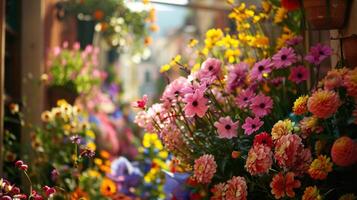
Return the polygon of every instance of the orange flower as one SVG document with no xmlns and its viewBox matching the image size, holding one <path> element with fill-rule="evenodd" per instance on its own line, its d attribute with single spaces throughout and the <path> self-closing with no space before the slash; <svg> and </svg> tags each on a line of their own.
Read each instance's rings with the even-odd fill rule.
<svg viewBox="0 0 357 200">
<path fill-rule="evenodd" d="M 71 193 L 70 198 L 70 200 L 80 200 L 78 199 L 85 200 L 89 200 L 89 196 L 86 192 L 81 189 L 82 188 L 77 187 L 75 191 Z"/>
<path fill-rule="evenodd" d="M 114 182 L 107 178 L 104 178 L 101 184 L 100 189 L 101 194 L 105 196 L 111 196 L 115 194 L 117 190 L 116 185 Z"/>
<path fill-rule="evenodd" d="M 93 16 L 95 19 L 99 21 L 103 19 L 104 17 L 104 12 L 103 11 L 98 9 L 99 10 L 96 10 L 94 11 Z"/>
<path fill-rule="evenodd" d="M 344 86 L 346 87 L 348 95 L 353 96 L 351 97 L 357 98 L 357 68 L 355 68 L 355 69 L 348 72 L 345 77 L 344 82 Z"/>
<path fill-rule="evenodd" d="M 302 96 L 297 99 L 296 100 L 294 103 L 293 110 L 294 114 L 299 115 L 301 115 L 307 112 L 308 110 L 307 111 L 307 106 L 308 96 L 306 95 L 304 96 Z"/>
<path fill-rule="evenodd" d="M 328 173 L 332 171 L 332 168 L 333 164 L 327 156 L 323 155 L 319 155 L 311 164 L 309 169 L 308 172 L 313 179 L 323 180 L 327 178 Z"/>
<path fill-rule="evenodd" d="M 357 161 L 357 144 L 350 138 L 346 136 L 343 136 L 336 140 L 333 145 L 331 151 L 331 156 L 332 160 L 336 165 L 344 167 L 349 166 L 353 164 Z"/>
<path fill-rule="evenodd" d="M 109 159 L 110 157 L 110 153 L 108 151 L 102 150 L 100 152 L 100 156 L 104 159 Z"/>
<path fill-rule="evenodd" d="M 293 172 L 289 172 L 284 175 L 285 174 L 281 173 L 281 172 L 274 176 L 272 182 L 271 181 L 270 186 L 272 189 L 271 191 L 277 200 L 286 196 L 293 198 L 295 196 L 295 192 L 293 190 L 294 188 L 298 188 L 302 185 L 301 184 L 299 180 L 295 180 L 294 177 L 295 176 Z"/>
<path fill-rule="evenodd" d="M 341 103 L 338 94 L 333 91 L 323 90 L 317 90 L 319 91 L 314 92 L 310 98 L 308 100 L 308 110 L 317 117 L 325 119 L 331 117 L 338 109 Z"/>
<path fill-rule="evenodd" d="M 322 198 L 320 194 L 319 195 L 319 191 L 316 186 L 308 186 L 310 187 L 306 187 L 304 193 L 302 197 L 302 200 L 321 200 Z"/>
</svg>

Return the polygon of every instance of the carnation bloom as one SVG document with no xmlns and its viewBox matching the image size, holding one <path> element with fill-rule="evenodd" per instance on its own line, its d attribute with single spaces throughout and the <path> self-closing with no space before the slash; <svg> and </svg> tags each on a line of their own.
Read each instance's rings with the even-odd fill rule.
<svg viewBox="0 0 357 200">
<path fill-rule="evenodd" d="M 201 74 L 205 76 L 207 78 L 215 78 L 220 75 L 221 70 L 221 66 L 222 64 L 220 60 L 213 58 L 209 58 L 203 62 L 201 68 Z"/>
<path fill-rule="evenodd" d="M 314 159 L 309 168 L 308 172 L 311 178 L 319 180 L 323 180 L 327 178 L 328 173 L 332 171 L 332 168 L 333 164 L 327 156 L 323 155 L 319 155 L 318 158 Z"/>
<path fill-rule="evenodd" d="M 271 98 L 268 96 L 263 95 L 265 94 L 260 94 L 258 95 L 252 99 L 251 98 L 251 103 L 250 108 L 256 117 L 262 117 L 270 113 L 273 106 L 273 102 Z"/>
<path fill-rule="evenodd" d="M 214 156 L 209 154 L 206 154 L 202 156 L 195 160 L 194 165 L 194 177 L 198 183 L 210 183 L 215 173 L 216 173 L 217 165 L 214 159 Z"/>
<path fill-rule="evenodd" d="M 305 67 L 301 65 L 301 66 L 296 67 L 292 68 L 291 67 L 291 72 L 289 76 L 289 80 L 290 80 L 298 84 L 304 81 L 306 81 L 309 77 L 309 70 Z"/>
<path fill-rule="evenodd" d="M 308 111 L 307 106 L 307 102 L 309 97 L 306 94 L 305 96 L 301 96 L 297 99 L 295 101 L 293 107 L 293 111 L 295 115 L 301 115 L 307 112 Z"/>
<path fill-rule="evenodd" d="M 219 139 L 220 138 L 225 138 L 230 139 L 237 136 L 237 134 L 238 122 L 233 122 L 231 118 L 228 116 L 226 117 L 222 117 L 218 120 L 220 121 L 215 122 L 214 125 L 217 129 Z"/>
<path fill-rule="evenodd" d="M 268 133 L 264 132 L 263 132 L 259 134 L 257 134 L 254 138 L 253 145 L 256 145 L 261 144 L 265 145 L 269 147 L 272 147 L 273 145 L 272 139 L 270 135 Z"/>
<path fill-rule="evenodd" d="M 250 78 L 256 80 L 262 80 L 264 75 L 270 73 L 272 69 L 271 68 L 272 64 L 270 59 L 264 59 L 254 64 L 254 65 L 250 73 Z"/>
<path fill-rule="evenodd" d="M 309 117 L 304 117 L 300 122 L 300 126 L 303 138 L 307 138 L 309 136 L 313 133 L 319 133 L 323 131 L 323 127 L 319 125 L 319 119 L 313 116 Z"/>
<path fill-rule="evenodd" d="M 226 185 L 225 183 L 221 183 L 214 185 L 211 189 L 212 195 L 211 200 L 220 200 L 224 199 L 225 195 Z"/>
<path fill-rule="evenodd" d="M 282 198 L 286 196 L 293 198 L 295 195 L 294 189 L 297 188 L 299 188 L 301 185 L 300 181 L 294 179 L 295 175 L 293 172 L 289 172 L 284 175 L 281 171 L 280 173 L 279 173 L 273 177 L 271 184 L 270 182 L 270 186 L 272 189 L 271 191 L 275 198 L 278 199 Z"/>
<path fill-rule="evenodd" d="M 186 94 L 184 98 L 184 102 L 186 103 L 185 108 L 184 106 L 185 115 L 189 117 L 193 117 L 196 115 L 200 117 L 203 117 L 205 114 L 208 108 L 208 106 L 206 105 L 208 101 L 204 96 L 204 92 L 202 90 L 198 90 L 198 89 L 192 94 L 193 93 Z"/>
<path fill-rule="evenodd" d="M 273 140 L 276 140 L 285 135 L 290 134 L 291 134 L 293 129 L 293 125 L 290 119 L 286 119 L 284 120 L 280 120 L 276 123 L 274 125 L 272 129 L 271 135 Z"/>
<path fill-rule="evenodd" d="M 237 87 L 241 85 L 245 82 L 249 67 L 250 66 L 246 63 L 242 62 L 230 67 L 228 74 L 227 80 L 228 86 L 228 90 L 232 91 L 233 90 Z"/>
<path fill-rule="evenodd" d="M 326 119 L 332 116 L 338 109 L 341 103 L 338 94 L 333 91 L 323 90 L 319 90 L 314 92 L 311 96 L 308 101 L 308 109 L 311 113 L 320 118 Z"/>
<path fill-rule="evenodd" d="M 356 98 L 357 98 L 357 68 L 355 68 L 347 73 L 344 80 L 344 86 L 346 87 L 348 95 L 353 97 Z"/>
<path fill-rule="evenodd" d="M 350 138 L 346 136 L 345 136 L 338 138 L 334 143 L 331 149 L 331 156 L 332 160 L 336 165 L 344 167 L 349 166 L 357 162 L 357 144 Z"/>
<path fill-rule="evenodd" d="M 293 48 L 289 47 L 284 47 L 278 51 L 272 58 L 274 67 L 278 69 L 287 67 L 293 64 L 297 61 L 297 57 L 295 53 Z"/>
<path fill-rule="evenodd" d="M 304 193 L 302 197 L 302 200 L 322 200 L 322 196 L 319 193 L 319 191 L 316 186 L 308 186 L 310 187 L 306 187 Z"/>
<path fill-rule="evenodd" d="M 252 175 L 258 175 L 262 174 L 267 173 L 272 165 L 273 162 L 272 157 L 272 152 L 270 147 L 266 145 L 262 144 L 256 144 L 258 145 L 253 145 L 253 146 L 249 151 L 246 161 L 245 167 L 248 172 Z"/>
<path fill-rule="evenodd" d="M 227 187 L 226 191 L 225 196 L 227 200 L 246 200 L 248 195 L 246 182 L 244 177 L 236 176 L 238 177 L 234 176 L 229 180 L 227 182 Z"/>
<path fill-rule="evenodd" d="M 323 45 L 319 43 L 319 44 L 316 45 L 310 48 L 310 52 L 305 56 L 305 60 L 312 64 L 319 65 L 321 62 L 332 54 L 332 50 L 329 46 L 325 45 Z"/>
<path fill-rule="evenodd" d="M 237 97 L 235 98 L 237 99 L 235 99 L 238 106 L 238 107 L 242 109 L 246 107 L 250 104 L 251 100 L 251 99 L 255 97 L 255 93 L 252 90 L 249 89 L 241 91 Z"/>
<path fill-rule="evenodd" d="M 246 136 L 247 135 L 251 135 L 254 132 L 258 130 L 262 126 L 264 122 L 262 121 L 257 117 L 254 118 L 248 117 L 245 119 L 245 123 L 242 126 L 242 127 L 245 131 Z"/>
<path fill-rule="evenodd" d="M 343 82 L 343 78 L 341 74 L 338 70 L 332 70 L 328 72 L 323 81 L 324 85 L 324 89 L 328 90 L 332 90 L 341 86 Z"/>
</svg>

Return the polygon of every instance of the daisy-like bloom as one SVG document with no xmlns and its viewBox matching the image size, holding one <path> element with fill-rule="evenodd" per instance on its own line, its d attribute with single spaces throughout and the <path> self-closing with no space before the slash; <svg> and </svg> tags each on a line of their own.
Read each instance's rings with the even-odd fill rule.
<svg viewBox="0 0 357 200">
<path fill-rule="evenodd" d="M 308 186 L 310 187 L 306 187 L 304 193 L 302 197 L 302 200 L 322 200 L 322 196 L 319 193 L 319 191 L 316 186 Z"/>
<path fill-rule="evenodd" d="M 253 145 L 255 145 L 262 144 L 267 146 L 271 148 L 273 145 L 272 139 L 271 137 L 268 133 L 264 132 L 261 132 L 263 133 L 257 134 L 254 138 Z"/>
<path fill-rule="evenodd" d="M 286 44 L 290 46 L 295 46 L 299 44 L 303 41 L 303 37 L 299 35 L 300 36 L 296 36 L 290 39 L 286 40 Z"/>
<path fill-rule="evenodd" d="M 272 188 L 271 192 L 277 200 L 286 196 L 287 196 L 291 198 L 295 197 L 295 193 L 293 189 L 298 188 L 302 185 L 301 184 L 299 180 L 295 180 L 295 175 L 293 172 L 289 172 L 284 175 L 282 172 L 279 173 L 273 177 L 271 184 L 270 182 L 270 187 Z"/>
<path fill-rule="evenodd" d="M 312 64 L 318 65 L 322 63 L 321 62 L 327 58 L 332 54 L 332 50 L 329 46 L 325 45 L 323 45 L 319 43 L 319 44 L 316 45 L 310 48 L 310 52 L 305 56 L 305 60 Z"/>
<path fill-rule="evenodd" d="M 272 57 L 272 62 L 275 68 L 278 69 L 285 68 L 292 65 L 293 64 L 297 61 L 297 57 L 295 53 L 293 48 L 289 47 L 285 47 L 281 49 Z"/>
<path fill-rule="evenodd" d="M 305 67 L 301 65 L 301 66 L 296 67 L 292 68 L 291 67 L 291 72 L 289 76 L 289 80 L 290 80 L 298 84 L 304 81 L 306 81 L 309 77 L 309 70 Z"/>
<path fill-rule="evenodd" d="M 103 196 L 111 196 L 115 194 L 117 190 L 116 185 L 116 183 L 111 180 L 107 178 L 104 178 L 102 182 L 100 187 L 100 191 Z"/>
<path fill-rule="evenodd" d="M 53 116 L 51 112 L 49 111 L 44 111 L 41 115 L 41 120 L 44 122 L 48 122 L 52 120 L 53 118 Z"/>
<path fill-rule="evenodd" d="M 237 87 L 241 85 L 245 82 L 249 67 L 250 66 L 246 63 L 242 62 L 230 67 L 228 74 L 227 80 L 228 86 L 228 90 L 231 91 L 235 89 Z"/>
<path fill-rule="evenodd" d="M 319 119 L 316 117 L 313 116 L 309 117 L 305 117 L 301 120 L 299 124 L 300 124 L 301 131 L 302 133 L 302 137 L 305 139 L 313 133 L 319 133 L 323 131 L 323 127 L 319 125 Z"/>
<path fill-rule="evenodd" d="M 260 127 L 265 123 L 262 121 L 257 117 L 254 118 L 248 117 L 245 119 L 245 123 L 242 126 L 242 127 L 245 131 L 245 132 L 246 135 L 250 135 L 256 131 L 260 129 Z"/>
<path fill-rule="evenodd" d="M 273 163 L 272 154 L 271 148 L 266 145 L 262 144 L 256 144 L 258 145 L 253 145 L 253 146 L 249 151 L 246 162 L 245 167 L 248 172 L 252 175 L 260 175 L 268 172 Z"/>
<path fill-rule="evenodd" d="M 248 193 L 247 192 L 247 187 L 246 182 L 244 177 L 237 176 L 233 176 L 230 180 L 227 181 L 227 187 L 226 191 L 225 196 L 227 200 L 246 200 L 247 198 Z"/>
<path fill-rule="evenodd" d="M 260 61 L 256 63 L 255 63 L 250 73 L 250 78 L 258 81 L 263 79 L 264 75 L 270 73 L 272 69 L 271 70 L 272 64 L 270 59 L 264 59 Z"/>
<path fill-rule="evenodd" d="M 213 58 L 209 58 L 203 62 L 201 66 L 201 70 L 199 71 L 203 72 L 201 74 L 208 78 L 215 78 L 220 75 L 221 70 L 221 66 L 222 64 L 220 60 Z"/>
<path fill-rule="evenodd" d="M 314 159 L 310 166 L 310 167 L 308 170 L 308 172 L 311 178 L 318 180 L 323 180 L 327 178 L 328 173 L 332 171 L 332 168 L 333 164 L 327 156 L 323 155 L 319 155 L 318 158 Z"/>
<path fill-rule="evenodd" d="M 341 74 L 338 70 L 333 70 L 329 71 L 323 80 L 324 88 L 324 89 L 328 90 L 332 90 L 339 87 L 343 84 L 343 78 Z"/>
<path fill-rule="evenodd" d="M 252 99 L 251 98 L 251 103 L 250 108 L 256 117 L 263 117 L 267 115 L 271 112 L 273 105 L 273 100 L 268 96 L 263 95 L 265 94 L 260 94 L 258 95 Z"/>
<path fill-rule="evenodd" d="M 220 183 L 215 185 L 211 188 L 211 191 L 213 196 L 209 199 L 214 200 L 220 200 L 224 199 L 225 195 L 226 188 L 226 184 L 224 183 Z"/>
<path fill-rule="evenodd" d="M 226 117 L 222 117 L 218 120 L 220 121 L 215 122 L 214 125 L 217 129 L 219 139 L 220 138 L 225 138 L 230 139 L 237 136 L 237 134 L 238 122 L 233 122 L 231 118 L 228 116 Z"/>
<path fill-rule="evenodd" d="M 356 200 L 357 198 L 357 196 L 352 193 L 347 193 L 349 194 L 345 194 L 341 196 L 338 200 Z"/>
<path fill-rule="evenodd" d="M 251 99 L 255 97 L 255 93 L 252 90 L 248 89 L 246 90 L 244 90 L 240 92 L 238 96 L 237 96 L 235 100 L 237 105 L 238 105 L 238 107 L 242 109 L 248 107 L 249 103 L 250 105 Z"/>
<path fill-rule="evenodd" d="M 299 98 L 295 100 L 293 107 L 293 113 L 296 115 L 301 115 L 305 114 L 308 110 L 307 107 L 308 95 L 303 95 L 305 96 L 300 96 Z"/>
<path fill-rule="evenodd" d="M 308 110 L 314 115 L 320 118 L 325 119 L 329 118 L 330 117 L 334 114 L 335 114 L 339 107 L 341 103 L 338 94 L 333 91 L 323 90 L 319 90 L 314 92 L 311 96 L 308 101 Z"/>
<path fill-rule="evenodd" d="M 194 165 L 194 177 L 197 182 L 202 183 L 210 183 L 215 173 L 216 173 L 217 165 L 214 159 L 214 156 L 209 154 L 206 154 L 202 156 L 195 160 Z"/>
<path fill-rule="evenodd" d="M 285 135 L 291 134 L 293 129 L 293 125 L 290 119 L 286 119 L 284 120 L 280 120 L 276 123 L 274 125 L 272 129 L 271 135 L 273 140 L 276 140 Z"/>
<path fill-rule="evenodd" d="M 338 138 L 334 143 L 331 149 L 331 156 L 332 160 L 335 164 L 339 166 L 346 167 L 352 165 L 357 162 L 357 143 L 353 140 L 347 136 L 343 136 L 343 137 Z"/>
<path fill-rule="evenodd" d="M 186 94 L 184 98 L 184 102 L 186 103 L 185 108 L 184 106 L 185 115 L 189 117 L 193 117 L 196 115 L 200 117 L 203 117 L 205 114 L 208 108 L 208 106 L 206 105 L 208 101 L 204 96 L 204 92 L 202 90 L 198 90 L 198 88 L 194 93 Z"/>
<path fill-rule="evenodd" d="M 348 95 L 354 97 L 356 100 L 357 96 L 357 68 L 355 68 L 347 73 L 344 79 L 344 83 L 343 83 L 347 90 Z"/>
<path fill-rule="evenodd" d="M 183 98 L 186 93 L 185 94 L 184 89 L 190 85 L 187 79 L 183 77 L 180 77 L 176 79 L 168 85 L 166 87 L 164 92 L 163 93 L 161 100 L 165 102 L 167 101 L 169 103 L 174 102 L 180 98 Z"/>
</svg>

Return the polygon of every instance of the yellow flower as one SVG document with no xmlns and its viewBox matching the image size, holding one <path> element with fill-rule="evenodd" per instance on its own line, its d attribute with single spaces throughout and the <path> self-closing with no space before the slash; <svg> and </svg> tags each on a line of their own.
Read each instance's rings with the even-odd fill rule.
<svg viewBox="0 0 357 200">
<path fill-rule="evenodd" d="M 158 154 L 159 157 L 163 159 L 166 159 L 168 156 L 168 152 L 164 150 L 162 152 L 161 150 Z"/>
<path fill-rule="evenodd" d="M 198 44 L 198 40 L 194 39 L 190 39 L 188 46 L 191 48 L 192 48 Z"/>
<path fill-rule="evenodd" d="M 234 49 L 236 50 L 231 49 L 227 49 L 225 52 L 224 56 L 228 61 L 229 63 L 233 63 L 238 60 L 237 59 L 237 58 L 241 53 L 239 49 Z"/>
<path fill-rule="evenodd" d="M 160 73 L 163 73 L 170 70 L 171 68 L 172 67 L 168 64 L 166 64 L 162 66 L 160 70 Z"/>
<path fill-rule="evenodd" d="M 104 178 L 102 182 L 100 187 L 100 191 L 103 196 L 111 196 L 115 194 L 117 190 L 116 185 L 114 182 L 107 178 Z"/>
<path fill-rule="evenodd" d="M 264 12 L 267 13 L 269 13 L 271 9 L 271 5 L 269 1 L 265 0 L 263 0 L 261 4 Z"/>
<path fill-rule="evenodd" d="M 88 142 L 86 146 L 89 150 L 94 151 L 96 150 L 96 144 L 93 142 Z"/>
<path fill-rule="evenodd" d="M 309 169 L 308 172 L 311 178 L 319 180 L 323 180 L 327 178 L 328 173 L 332 171 L 332 168 L 333 164 L 327 156 L 323 155 L 319 155 L 311 164 Z"/>
<path fill-rule="evenodd" d="M 277 24 L 282 22 L 287 16 L 288 11 L 285 8 L 281 7 L 277 9 L 277 11 L 274 18 L 274 23 L 278 23 Z"/>
<path fill-rule="evenodd" d="M 201 65 L 198 63 L 197 63 L 192 67 L 191 72 L 197 72 L 200 68 Z"/>
<path fill-rule="evenodd" d="M 223 31 L 220 29 L 211 29 L 206 32 L 205 47 L 209 49 L 213 48 L 216 44 L 223 36 Z"/>
<path fill-rule="evenodd" d="M 302 197 L 302 200 L 322 200 L 322 198 L 320 194 L 319 195 L 319 191 L 316 186 L 308 186 L 310 187 L 306 187 L 304 193 Z"/>
<path fill-rule="evenodd" d="M 41 120 L 44 122 L 50 122 L 53 118 L 53 117 L 52 113 L 48 111 L 44 111 L 41 115 Z"/>
<path fill-rule="evenodd" d="M 67 101 L 65 99 L 61 99 L 57 101 L 57 106 L 62 107 L 60 106 L 65 106 L 69 105 Z"/>
<path fill-rule="evenodd" d="M 91 177 L 95 178 L 99 178 L 101 175 L 98 171 L 91 169 L 89 170 L 88 171 L 88 175 Z"/>
<path fill-rule="evenodd" d="M 234 4 L 234 0 L 226 0 L 227 3 L 231 5 Z"/>
<path fill-rule="evenodd" d="M 103 164 L 103 160 L 99 158 L 95 158 L 94 161 L 95 164 L 99 166 Z"/>
<path fill-rule="evenodd" d="M 89 129 L 88 128 L 85 132 L 85 134 L 89 137 L 93 139 L 95 139 L 95 135 L 94 131 L 93 131 Z"/>
<path fill-rule="evenodd" d="M 308 111 L 307 108 L 308 95 L 304 95 L 306 96 L 301 96 L 297 99 L 296 100 L 294 103 L 293 110 L 294 114 L 299 115 L 301 115 L 307 112 Z"/>
<path fill-rule="evenodd" d="M 281 120 L 280 120 L 275 124 L 274 125 L 272 129 L 271 135 L 273 140 L 276 140 L 283 136 L 291 133 L 293 129 L 293 125 L 291 121 L 292 120 L 287 119 L 283 121 Z"/>
</svg>

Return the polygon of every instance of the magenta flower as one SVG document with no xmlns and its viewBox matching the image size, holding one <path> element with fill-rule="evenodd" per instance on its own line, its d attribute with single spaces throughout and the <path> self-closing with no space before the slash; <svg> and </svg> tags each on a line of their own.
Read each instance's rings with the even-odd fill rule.
<svg viewBox="0 0 357 200">
<path fill-rule="evenodd" d="M 273 106 L 273 102 L 271 98 L 268 96 L 263 95 L 265 94 L 260 94 L 258 95 L 252 99 L 251 98 L 251 103 L 250 108 L 256 117 L 261 117 L 265 116 L 271 112 Z"/>
<path fill-rule="evenodd" d="M 221 70 L 221 66 L 222 64 L 220 60 L 213 58 L 209 58 L 203 62 L 201 68 L 200 72 L 201 78 L 214 78 L 220 75 Z"/>
<path fill-rule="evenodd" d="M 206 105 L 208 101 L 204 96 L 204 92 L 201 90 L 195 89 L 197 90 L 193 93 L 186 94 L 184 98 L 184 102 L 186 103 L 185 108 L 184 106 L 185 115 L 189 117 L 193 117 L 196 115 L 200 117 L 203 117 L 205 114 L 208 108 L 208 106 Z"/>
<path fill-rule="evenodd" d="M 246 76 L 248 72 L 249 67 L 247 63 L 242 62 L 230 67 L 227 80 L 228 82 L 228 89 L 231 91 L 235 89 L 237 87 L 241 85 L 245 82 Z"/>
<path fill-rule="evenodd" d="M 218 120 L 220 121 L 215 122 L 214 125 L 217 129 L 219 139 L 220 138 L 225 138 L 230 139 L 237 136 L 237 130 L 239 122 L 233 122 L 231 118 L 228 116 L 226 117 L 222 117 Z"/>
<path fill-rule="evenodd" d="M 176 79 L 168 85 L 166 87 L 161 99 L 162 101 L 171 103 L 171 102 L 180 98 L 183 98 L 186 93 L 184 92 L 185 88 L 190 87 L 189 81 L 185 78 L 184 77 L 180 77 Z"/>
<path fill-rule="evenodd" d="M 298 84 L 301 82 L 302 82 L 307 80 L 309 76 L 309 70 L 305 67 L 301 65 L 301 66 L 296 67 L 292 68 L 291 67 L 291 72 L 289 76 L 289 80 L 290 80 Z"/>
<path fill-rule="evenodd" d="M 329 46 L 318 43 L 318 44 L 310 48 L 310 52 L 305 56 L 305 60 L 312 64 L 319 65 L 323 60 L 327 58 L 332 54 L 332 50 Z"/>
<path fill-rule="evenodd" d="M 252 79 L 261 80 L 263 79 L 263 74 L 267 74 L 271 72 L 271 70 L 272 64 L 270 59 L 264 59 L 256 63 L 255 64 L 252 69 L 250 73 L 250 76 Z"/>
<path fill-rule="evenodd" d="M 245 132 L 246 135 L 250 135 L 256 131 L 260 129 L 260 127 L 265 123 L 262 121 L 257 117 L 254 118 L 248 117 L 245 119 L 245 123 L 242 126 L 242 127 L 245 131 Z"/>
<path fill-rule="evenodd" d="M 250 105 L 251 99 L 255 97 L 255 93 L 252 90 L 248 89 L 246 90 L 244 90 L 240 92 L 238 96 L 237 96 L 235 100 L 237 105 L 238 105 L 238 107 L 242 109 L 248 107 L 249 103 Z"/>
<path fill-rule="evenodd" d="M 286 43 L 287 45 L 291 46 L 295 46 L 299 44 L 303 41 L 303 37 L 299 35 L 300 36 L 296 36 L 292 38 L 287 40 Z"/>
<path fill-rule="evenodd" d="M 285 47 L 281 49 L 272 57 L 273 62 L 273 66 L 274 65 L 276 69 L 279 69 L 287 67 L 293 64 L 297 61 L 297 57 L 295 53 L 293 48 L 289 47 Z"/>
</svg>

